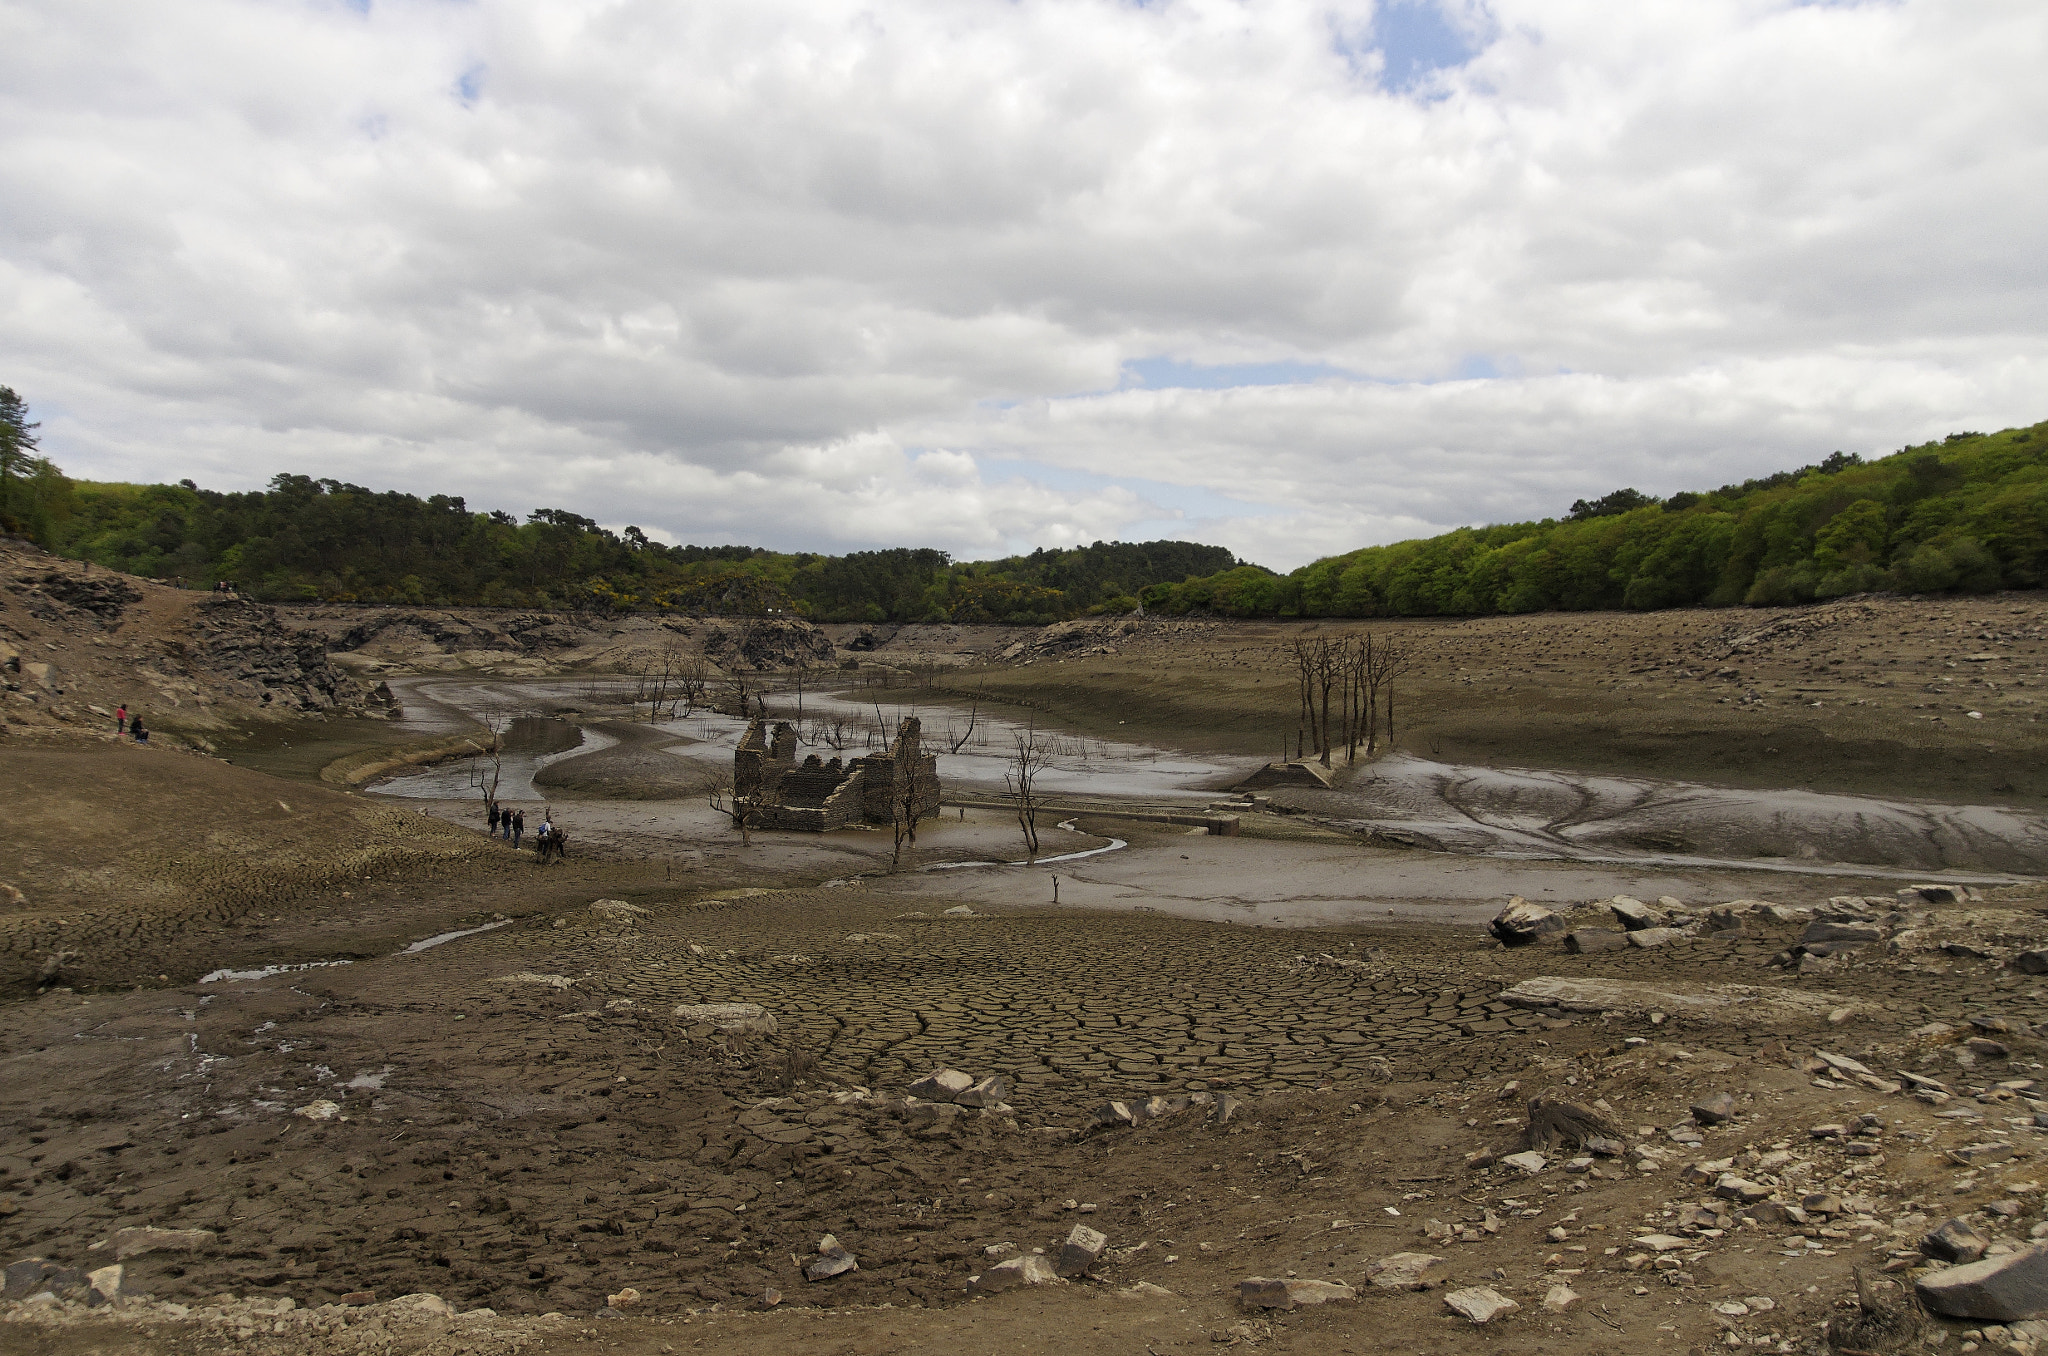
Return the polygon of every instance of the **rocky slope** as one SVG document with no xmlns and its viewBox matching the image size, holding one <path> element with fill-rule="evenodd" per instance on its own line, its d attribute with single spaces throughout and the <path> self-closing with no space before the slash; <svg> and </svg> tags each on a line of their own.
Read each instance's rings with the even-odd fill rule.
<svg viewBox="0 0 2048 1356">
<path fill-rule="evenodd" d="M 17 539 L 0 539 L 0 719 L 8 733 L 73 730 L 113 733 L 114 712 L 123 705 L 166 737 L 183 736 L 203 745 L 209 732 L 223 731 L 248 718 L 343 710 L 376 711 L 379 705 L 365 685 L 330 665 L 317 638 L 287 630 L 271 608 L 229 596 L 183 590 L 53 557 Z"/>
<path fill-rule="evenodd" d="M 281 610 L 294 631 L 327 648 L 341 665 L 368 676 L 387 671 L 477 673 L 510 677 L 539 677 L 574 671 L 639 672 L 669 656 L 674 662 L 702 661 L 723 670 L 760 670 L 829 665 L 838 659 L 834 644 L 819 628 L 797 618 L 712 619 L 640 615 L 606 618 L 594 615 L 489 609 L 422 609 L 327 605 L 309 605 Z"/>
</svg>

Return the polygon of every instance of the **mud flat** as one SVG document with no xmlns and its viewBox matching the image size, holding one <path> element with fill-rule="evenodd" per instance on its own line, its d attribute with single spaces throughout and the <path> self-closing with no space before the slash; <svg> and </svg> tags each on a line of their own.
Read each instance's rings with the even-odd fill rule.
<svg viewBox="0 0 2048 1356">
<path fill-rule="evenodd" d="M 1056 864 L 923 869 L 1014 854 L 1017 826 L 999 811 L 948 809 L 900 858 L 887 833 L 737 835 L 699 798 L 620 798 L 637 770 L 715 768 L 732 730 L 606 727 L 614 713 L 560 682 L 459 680 L 414 691 L 396 737 L 446 737 L 495 699 L 565 727 L 507 758 L 573 834 L 570 861 L 547 868 L 480 833 L 480 798 L 455 764 L 388 780 L 373 797 L 317 784 L 321 725 L 298 726 L 285 778 L 188 754 L 81 741 L 0 752 L 22 805 L 0 847 L 6 1002 L 0 1029 L 0 1259 L 49 1291 L 0 1298 L 0 1348 L 55 1352 L 536 1352 L 604 1342 L 627 1352 L 1004 1351 L 1083 1343 L 1113 1350 L 1606 1351 L 1741 1345 L 1790 1355 L 1855 1308 L 1854 1269 L 1891 1305 L 1940 1267 L 1932 1232 L 2019 1254 L 2047 1222 L 2037 1166 L 2048 1112 L 2048 890 L 2025 878 L 2037 834 L 2029 805 L 1797 787 L 1790 794 L 1645 773 L 1484 771 L 1488 760 L 1414 750 L 1285 813 L 1244 813 L 1236 839 L 1114 818 L 1114 781 L 1080 783 L 1108 808 L 1047 832 L 1048 855 L 1126 840 L 1125 849 Z M 1180 752 L 1151 725 L 1108 726 L 1080 683 L 1060 734 L 1098 741 L 1070 772 L 1187 762 L 1227 770 L 1250 751 Z M 1060 1254 L 1077 1224 L 1107 1236 L 1089 1275 L 991 1293 L 1003 1259 Z M 1561 931 L 1509 949 L 1477 927 L 1513 893 L 1558 909 Z M 1290 1312 L 1243 1301 L 1243 1280 L 1341 1280 L 1353 1294 Z M 1538 1093 L 1601 1118 L 1600 1145 L 1530 1138 Z M 1006 1081 L 995 1105 L 968 1106 L 911 1090 L 939 1065 Z M 1482 1328 L 1446 1308 L 1446 1294 L 1484 1288 L 1515 1304 Z M 1948 1344 L 2015 1345 L 1982 1317 L 1935 1319 Z M 1665 925 L 1625 934 L 1611 896 L 1636 895 Z M 1384 846 L 1385 830 L 1452 837 L 1453 852 Z M 810 1280 L 828 1233 L 859 1265 Z M 1403 1253 L 1418 1290 L 1374 1284 Z M 1214 800 L 1200 780 L 1137 793 Z M 723 1029 L 710 1013 L 749 1004 L 746 1026 Z M 1035 701 L 1064 667 L 1034 663 Z"/>
</svg>

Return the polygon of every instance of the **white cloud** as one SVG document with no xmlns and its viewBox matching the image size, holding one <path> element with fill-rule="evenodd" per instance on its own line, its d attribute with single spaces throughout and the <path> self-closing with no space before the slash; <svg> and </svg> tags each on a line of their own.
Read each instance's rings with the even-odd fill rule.
<svg viewBox="0 0 2048 1356">
<path fill-rule="evenodd" d="M 254 486 L 285 470 L 466 497 L 479 506 L 559 505 L 682 540 L 744 540 L 817 549 L 928 543 L 969 555 L 1155 529 L 1206 536 L 1272 564 L 1464 522 L 1536 517 L 1626 482 L 1651 491 L 1720 483 L 1825 455 L 2042 417 L 2048 239 L 2048 14 L 2036 3 L 1494 0 L 1446 9 L 1474 58 L 1392 92 L 1377 86 L 1372 1 L 1050 0 L 675 6 L 662 0 L 333 2 L 0 0 L 0 41 L 34 55 L 0 91 L 0 372 L 46 419 L 46 447 L 75 474 Z M 1279 365 L 1358 376 L 1219 390 L 1117 390 L 1137 359 Z"/>
</svg>

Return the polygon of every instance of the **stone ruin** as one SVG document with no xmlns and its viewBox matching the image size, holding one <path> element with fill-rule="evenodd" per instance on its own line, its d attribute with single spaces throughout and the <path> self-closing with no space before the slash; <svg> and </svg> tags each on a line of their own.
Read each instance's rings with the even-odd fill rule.
<svg viewBox="0 0 2048 1356">
<path fill-rule="evenodd" d="M 845 760 L 836 756 L 826 762 L 814 753 L 797 762 L 797 732 L 789 722 L 777 722 L 770 733 L 763 718 L 753 718 L 734 755 L 734 793 L 760 803 L 759 827 L 821 832 L 860 823 L 889 824 L 906 812 L 912 821 L 938 816 L 941 794 L 935 755 L 922 752 L 921 723 L 917 717 L 905 718 L 888 749 Z"/>
</svg>

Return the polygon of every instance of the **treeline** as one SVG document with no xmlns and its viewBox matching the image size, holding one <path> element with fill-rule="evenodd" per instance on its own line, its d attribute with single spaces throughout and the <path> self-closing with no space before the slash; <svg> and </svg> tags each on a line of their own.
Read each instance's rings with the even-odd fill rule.
<svg viewBox="0 0 2048 1356">
<path fill-rule="evenodd" d="M 50 550 L 136 574 L 206 588 L 221 580 L 265 601 L 352 601 L 441 606 L 473 605 L 757 615 L 786 611 L 821 621 L 1045 623 L 1084 614 L 1131 611 L 1140 591 L 1154 584 L 1227 570 L 1238 563 L 1227 549 L 1184 542 L 1108 543 L 983 562 L 953 562 L 945 551 L 911 548 L 829 555 L 775 552 L 747 546 L 664 546 L 632 526 L 617 534 L 565 509 L 537 509 L 522 522 L 504 511 L 475 512 L 459 497 L 380 492 L 338 481 L 286 474 L 262 491 L 223 494 L 192 483 L 145 485 L 56 480 L 46 487 L 39 518 L 20 529 Z"/>
<path fill-rule="evenodd" d="M 1209 576 L 1153 586 L 1140 594 L 1148 611 L 1258 617 L 1478 614 L 1800 603 L 1877 590 L 1923 593 L 2041 587 L 2048 579 L 2048 423 L 1991 434 L 1959 433 L 1871 461 L 1838 452 L 1816 465 L 1660 501 L 1630 488 L 1576 504 L 1564 519 L 1469 529 L 1328 557 L 1283 576 L 1241 565 Z"/>
</svg>

